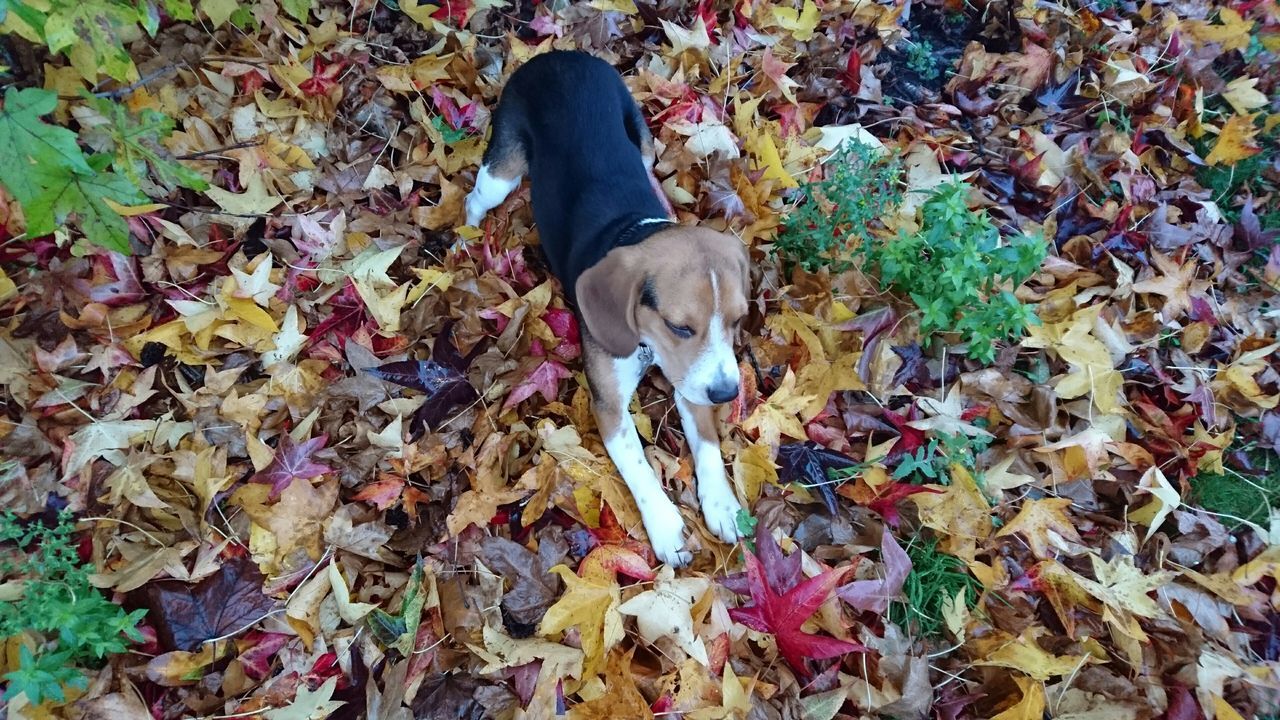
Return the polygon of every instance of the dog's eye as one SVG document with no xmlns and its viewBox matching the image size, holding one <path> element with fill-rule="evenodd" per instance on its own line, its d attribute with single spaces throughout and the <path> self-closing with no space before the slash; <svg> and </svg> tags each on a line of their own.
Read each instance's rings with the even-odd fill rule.
<svg viewBox="0 0 1280 720">
<path fill-rule="evenodd" d="M 668 320 L 664 320 L 665 323 L 669 330 L 678 337 L 684 339 L 688 339 L 694 335 L 694 330 L 687 326 L 676 325 Z"/>
</svg>

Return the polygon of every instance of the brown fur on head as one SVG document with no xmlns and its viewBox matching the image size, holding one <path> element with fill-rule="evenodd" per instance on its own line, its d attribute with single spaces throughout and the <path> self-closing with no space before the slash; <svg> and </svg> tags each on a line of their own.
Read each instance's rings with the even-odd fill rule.
<svg viewBox="0 0 1280 720">
<path fill-rule="evenodd" d="M 639 244 L 613 249 L 605 258 L 580 276 L 576 290 L 579 308 L 591 339 L 615 358 L 630 356 L 641 342 L 653 350 L 656 363 L 684 398 L 699 405 L 723 402 L 731 390 L 735 395 L 739 377 L 732 346 L 748 308 L 749 280 L 747 251 L 739 240 L 718 232 L 694 227 L 679 227 L 659 232 Z"/>
</svg>

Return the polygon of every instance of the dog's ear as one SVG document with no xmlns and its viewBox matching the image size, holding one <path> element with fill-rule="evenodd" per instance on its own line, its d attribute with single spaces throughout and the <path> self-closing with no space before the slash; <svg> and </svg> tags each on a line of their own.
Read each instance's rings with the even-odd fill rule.
<svg viewBox="0 0 1280 720">
<path fill-rule="evenodd" d="M 577 280 L 575 289 L 578 308 L 591 338 L 613 357 L 625 357 L 634 353 L 640 342 L 636 314 L 642 291 L 644 275 L 629 258 L 631 248 L 619 248 L 610 252 L 599 262 L 582 273 Z"/>
</svg>

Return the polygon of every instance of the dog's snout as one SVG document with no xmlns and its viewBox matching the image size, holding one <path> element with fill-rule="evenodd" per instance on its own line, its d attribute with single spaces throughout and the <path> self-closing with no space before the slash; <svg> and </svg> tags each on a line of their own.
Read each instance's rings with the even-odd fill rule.
<svg viewBox="0 0 1280 720">
<path fill-rule="evenodd" d="M 739 392 L 739 386 L 737 382 L 731 381 L 724 381 L 726 382 L 716 384 L 708 389 L 708 399 L 713 403 L 718 404 L 730 402 L 736 398 Z"/>
</svg>

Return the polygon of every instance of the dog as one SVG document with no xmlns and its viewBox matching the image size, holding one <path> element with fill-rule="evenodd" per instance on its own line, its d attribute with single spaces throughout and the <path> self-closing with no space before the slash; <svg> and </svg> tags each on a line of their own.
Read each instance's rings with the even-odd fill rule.
<svg viewBox="0 0 1280 720">
<path fill-rule="evenodd" d="M 739 395 L 740 373 L 733 345 L 749 308 L 749 256 L 742 242 L 723 233 L 670 221 L 666 201 L 654 176 L 655 146 L 640 110 L 617 71 L 601 59 L 582 52 L 558 51 L 535 56 L 512 74 L 493 114 L 491 134 L 474 187 L 465 200 L 467 223 L 474 227 L 528 176 L 531 184 L 532 208 L 544 254 L 580 321 L 591 406 L 607 451 L 633 496 L 658 559 L 676 567 L 693 559 L 686 547 L 684 521 L 646 459 L 628 405 L 646 371 L 655 364 L 670 382 L 695 467 L 698 495 L 705 523 L 720 540 L 733 544 L 739 539 L 737 519 L 741 507 L 726 477 L 714 407 Z"/>
</svg>

